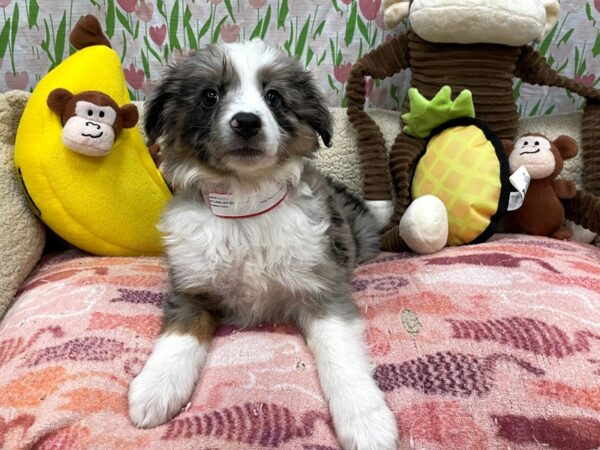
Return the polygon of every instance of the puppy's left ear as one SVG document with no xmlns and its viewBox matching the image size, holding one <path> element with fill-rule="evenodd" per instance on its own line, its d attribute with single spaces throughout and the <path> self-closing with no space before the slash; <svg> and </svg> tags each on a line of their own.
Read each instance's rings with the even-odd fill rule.
<svg viewBox="0 0 600 450">
<path fill-rule="evenodd" d="M 304 100 L 296 114 L 303 118 L 320 136 L 327 147 L 332 147 L 333 120 L 325 98 L 310 76 L 308 75 L 309 78 L 303 90 L 304 94 Z"/>
</svg>

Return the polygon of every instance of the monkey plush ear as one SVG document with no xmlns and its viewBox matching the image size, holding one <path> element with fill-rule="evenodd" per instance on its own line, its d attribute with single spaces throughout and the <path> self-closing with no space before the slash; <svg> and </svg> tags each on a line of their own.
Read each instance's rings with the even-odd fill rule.
<svg viewBox="0 0 600 450">
<path fill-rule="evenodd" d="M 57 114 L 61 116 L 65 106 L 73 96 L 71 92 L 65 89 L 61 88 L 57 88 L 52 91 L 49 95 L 47 99 L 47 104 L 50 109 Z"/>
<path fill-rule="evenodd" d="M 138 122 L 139 118 L 139 114 L 138 110 L 136 106 L 132 104 L 126 104 L 120 108 L 120 112 L 122 123 L 124 128 L 131 128 L 135 126 Z"/>
<path fill-rule="evenodd" d="M 564 160 L 572 158 L 576 156 L 578 152 L 578 145 L 576 141 L 572 138 L 566 135 L 562 135 L 553 141 L 553 143 L 558 149 L 560 153 Z"/>
<path fill-rule="evenodd" d="M 545 35 L 549 33 L 555 25 L 558 20 L 560 12 L 560 6 L 557 0 L 542 0 L 542 3 L 546 11 L 546 21 L 544 31 Z"/>
</svg>

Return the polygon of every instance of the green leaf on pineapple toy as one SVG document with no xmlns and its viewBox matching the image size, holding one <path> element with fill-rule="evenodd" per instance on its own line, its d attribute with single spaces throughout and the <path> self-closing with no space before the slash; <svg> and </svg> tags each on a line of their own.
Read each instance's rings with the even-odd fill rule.
<svg viewBox="0 0 600 450">
<path fill-rule="evenodd" d="M 463 90 L 453 102 L 451 98 L 452 91 L 449 86 L 443 86 L 431 101 L 422 96 L 416 88 L 410 88 L 408 92 L 410 104 L 410 111 L 402 115 L 402 119 L 404 124 L 403 131 L 405 134 L 420 138 L 426 138 L 434 128 L 452 119 L 463 117 L 475 117 L 474 106 L 470 90 Z"/>
</svg>

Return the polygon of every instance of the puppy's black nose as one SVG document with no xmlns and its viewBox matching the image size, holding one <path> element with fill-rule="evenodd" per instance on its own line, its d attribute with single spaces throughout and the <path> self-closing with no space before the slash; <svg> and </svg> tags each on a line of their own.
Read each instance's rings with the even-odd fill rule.
<svg viewBox="0 0 600 450">
<path fill-rule="evenodd" d="M 256 135 L 259 131 L 262 125 L 260 117 L 253 113 L 249 113 L 241 112 L 234 115 L 230 123 L 231 126 L 237 134 L 245 139 L 248 139 Z"/>
</svg>

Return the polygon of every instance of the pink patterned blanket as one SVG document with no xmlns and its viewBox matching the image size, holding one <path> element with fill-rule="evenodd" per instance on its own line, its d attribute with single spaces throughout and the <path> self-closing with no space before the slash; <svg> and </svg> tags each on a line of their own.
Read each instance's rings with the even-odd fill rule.
<svg viewBox="0 0 600 450">
<path fill-rule="evenodd" d="M 354 284 L 355 297 L 369 323 L 366 336 L 376 365 L 374 374 L 396 415 L 402 436 L 401 449 L 592 449 L 600 446 L 600 251 L 590 246 L 531 237 L 504 235 L 484 244 L 444 250 L 433 256 L 385 255 L 357 269 Z M 72 252 L 45 258 L 23 287 L 16 301 L 0 325 L 0 448 L 79 449 L 266 449 L 332 450 L 338 448 L 316 377 L 313 361 L 297 331 L 282 325 L 246 330 L 220 328 L 192 402 L 172 422 L 152 430 L 137 430 L 128 422 L 126 396 L 128 384 L 141 368 L 159 328 L 162 302 L 168 289 L 164 263 L 158 258 L 99 258 Z"/>
</svg>

